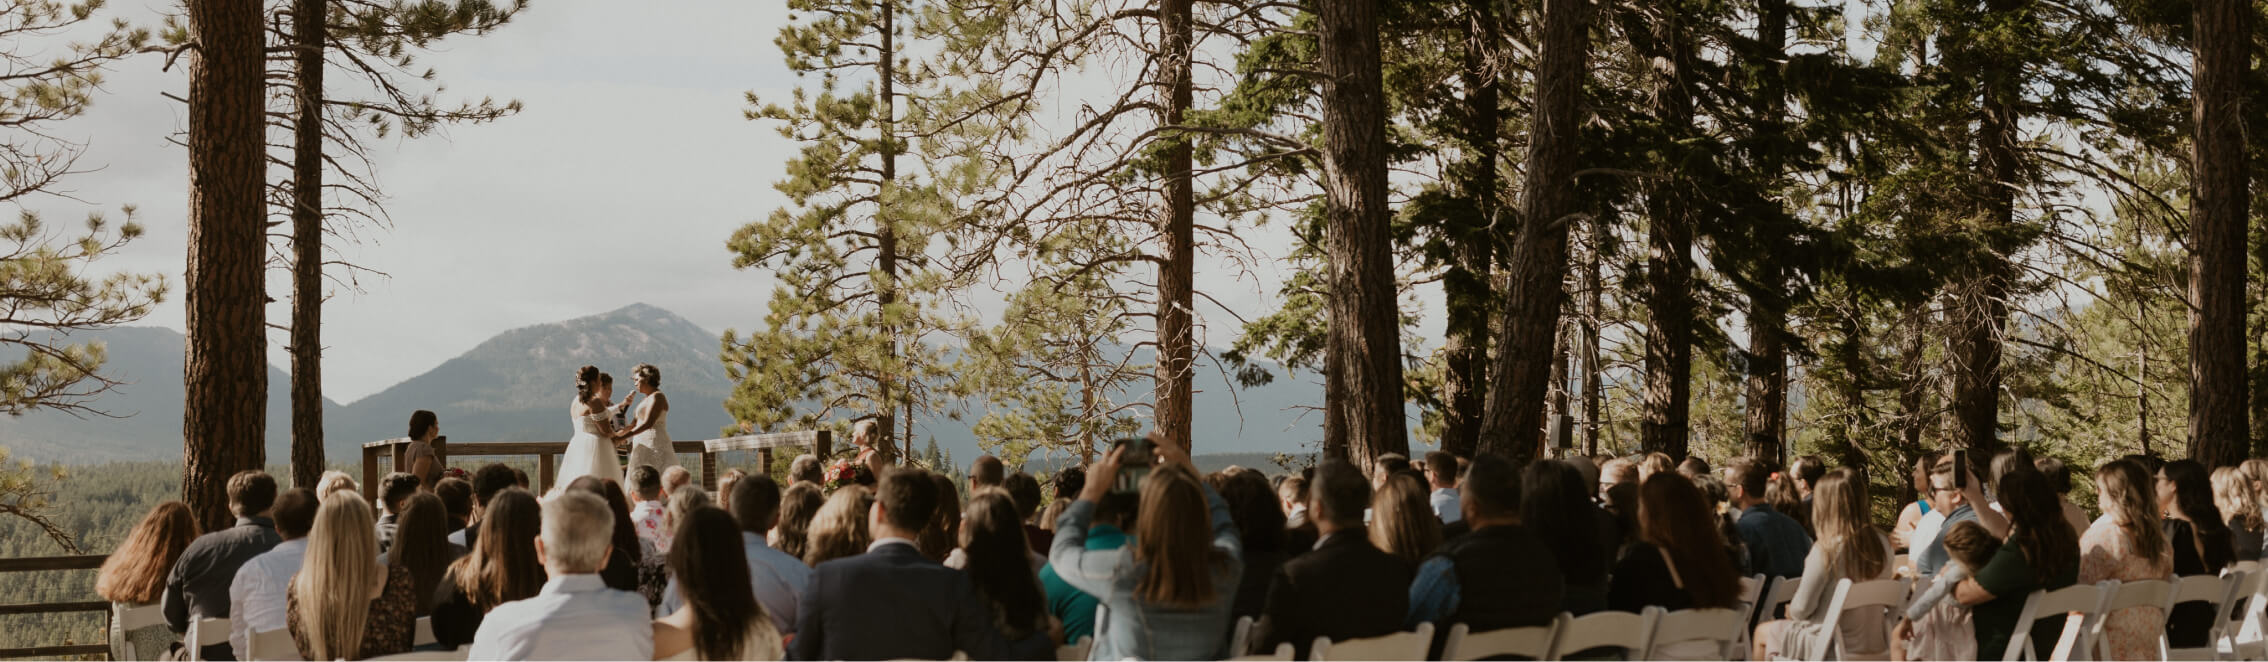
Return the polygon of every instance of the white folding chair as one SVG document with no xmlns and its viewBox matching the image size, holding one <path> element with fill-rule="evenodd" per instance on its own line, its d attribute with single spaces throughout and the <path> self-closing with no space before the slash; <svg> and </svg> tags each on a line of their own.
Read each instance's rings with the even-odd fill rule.
<svg viewBox="0 0 2268 662">
<path fill-rule="evenodd" d="M 1232 657 L 1245 654 L 1249 649 L 1252 632 L 1256 625 L 1255 619 L 1249 615 L 1238 618 L 1235 622 L 1227 654 Z"/>
<path fill-rule="evenodd" d="M 1846 591 L 1841 606 L 1831 614 L 1838 622 L 1838 627 L 1828 628 L 1835 659 L 1842 660 L 1859 659 L 1846 648 L 1840 624 L 1854 612 L 1880 610 L 1884 636 L 1882 641 L 1889 642 L 1891 630 L 1913 592 L 1913 582 L 1909 579 L 1885 579 L 1855 583 Z M 1889 650 L 1878 651 L 1886 659 Z"/>
<path fill-rule="evenodd" d="M 1773 660 L 1798 659 L 1809 661 L 1822 660 L 1836 642 L 1844 606 L 1854 585 L 1848 577 L 1839 580 L 1833 589 L 1820 627 L 1807 638 L 1811 641 L 1804 647 L 1813 654 L 1807 657 L 1792 658 L 1781 655 L 1774 655 Z"/>
<path fill-rule="evenodd" d="M 2168 608 L 2174 595 L 2174 584 L 2164 580 L 2139 580 L 2128 582 L 2118 582 L 2107 597 L 2101 609 L 2101 617 L 2093 619 L 2080 639 L 2078 649 L 2090 659 L 2102 659 L 2103 644 L 2109 617 L 2123 610 L 2138 608 L 2156 608 L 2162 611 Z M 2163 656 L 2163 640 L 2161 636 L 2158 648 Z"/>
<path fill-rule="evenodd" d="M 108 633 L 112 659 L 124 661 L 154 660 L 166 651 L 137 651 L 126 637 L 126 633 L 139 629 L 164 624 L 162 606 L 157 603 L 134 605 L 113 602 L 111 606 L 111 619 Z"/>
<path fill-rule="evenodd" d="M 1563 660 L 1569 655 L 1596 648 L 1613 648 L 1623 650 L 1628 658 L 1643 658 L 1642 652 L 1648 650 L 1647 636 L 1651 631 L 1652 615 L 1613 611 L 1601 611 L 1578 617 L 1565 613 L 1559 614 L 1550 660 Z"/>
<path fill-rule="evenodd" d="M 421 647 L 438 643 L 432 625 L 431 616 L 415 618 L 413 646 Z"/>
<path fill-rule="evenodd" d="M 1793 599 L 1795 593 L 1799 587 L 1800 578 L 1773 578 L 1764 600 L 1760 603 L 1755 622 L 1763 622 L 1780 618 L 1778 612 Z"/>
<path fill-rule="evenodd" d="M 1745 649 L 1749 647 L 1751 633 L 1756 623 L 1762 621 L 1754 615 L 1771 581 L 1764 575 L 1757 574 L 1740 578 L 1740 589 L 1739 610 L 1750 615 L 1749 621 L 1737 635 L 1737 645 Z"/>
<path fill-rule="evenodd" d="M 371 658 L 366 662 L 463 662 L 469 658 L 469 645 L 449 651 L 414 651 L 406 653 Z"/>
<path fill-rule="evenodd" d="M 2236 604 L 2243 607 L 2234 617 L 2240 622 L 2231 624 L 2232 629 L 2224 633 L 2222 654 L 2226 659 L 2249 660 L 2268 660 L 2268 572 L 2247 571 L 2236 595 Z"/>
<path fill-rule="evenodd" d="M 2204 575 L 2180 577 L 2173 583 L 2172 596 L 2166 604 L 2165 612 L 2170 619 L 2174 605 L 2195 602 L 2208 603 L 2214 611 L 2211 629 L 2203 647 L 2173 648 L 2170 641 L 2162 640 L 2165 660 L 2220 660 L 2219 644 L 2229 625 L 2228 606 L 2246 584 L 2244 572 L 2234 572 L 2219 576 Z"/>
<path fill-rule="evenodd" d="M 1641 657 L 1647 659 L 1694 659 L 1695 656 L 1678 654 L 1673 648 L 1681 644 L 1708 644 L 1717 654 L 1716 659 L 1733 659 L 1736 629 L 1742 626 L 1745 616 L 1736 610 L 1724 608 L 1708 608 L 1665 611 L 1657 607 L 1649 607 L 1648 611 L 1653 612 L 1645 652 Z"/>
<path fill-rule="evenodd" d="M 2082 629 L 2101 613 L 2101 608 L 2117 585 L 2113 582 L 2093 585 L 2074 585 L 2051 592 L 2035 591 L 2027 597 L 2001 659 L 2005 662 L 2016 662 L 2022 660 L 2037 660 L 2030 634 L 2035 622 L 2044 619 L 2064 619 L 2066 631 L 2074 625 L 2067 619 L 2078 618 Z M 1980 655 L 1990 655 L 1985 651 L 1980 651 Z"/>
<path fill-rule="evenodd" d="M 1346 660 L 1411 661 L 1426 661 L 1435 627 L 1430 623 L 1421 623 L 1415 630 L 1335 643 L 1327 637 L 1317 637 L 1311 649 L 1310 661 Z"/>
<path fill-rule="evenodd" d="M 1057 647 L 1056 658 L 1059 662 L 1081 662 L 1086 660 L 1093 644 L 1093 638 L 1089 636 L 1082 636 L 1073 643 Z"/>
<path fill-rule="evenodd" d="M 190 624 L 184 640 L 192 662 L 202 662 L 202 650 L 204 646 L 229 644 L 230 622 L 228 618 L 195 618 Z"/>
<path fill-rule="evenodd" d="M 1555 619 L 1551 624 L 1541 626 L 1505 628 L 1475 634 L 1470 632 L 1468 625 L 1461 623 L 1454 625 L 1447 635 L 1440 659 L 1446 662 L 1462 662 L 1509 655 L 1539 660 L 1544 659 L 1549 655 L 1560 621 Z"/>
<path fill-rule="evenodd" d="M 287 629 L 253 632 L 248 635 L 247 650 L 252 662 L 262 662 L 274 660 L 295 660 L 299 659 L 296 641 L 292 637 Z"/>
<path fill-rule="evenodd" d="M 1290 642 L 1283 642 L 1278 644 L 1274 651 L 1268 654 L 1241 655 L 1228 658 L 1229 662 L 1289 661 L 1295 658 L 1295 650 Z"/>
</svg>

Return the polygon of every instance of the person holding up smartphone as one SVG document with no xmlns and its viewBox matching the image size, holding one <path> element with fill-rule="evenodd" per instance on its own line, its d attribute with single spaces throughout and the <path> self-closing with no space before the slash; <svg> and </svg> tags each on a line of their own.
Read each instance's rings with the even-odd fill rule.
<svg viewBox="0 0 2268 662">
<path fill-rule="evenodd" d="M 1106 621 L 1097 624 L 1092 659 L 1220 659 L 1227 654 L 1231 604 L 1242 573 L 1243 548 L 1225 499 L 1200 480 L 1186 444 L 1152 433 L 1148 438 L 1156 464 L 1138 486 L 1140 495 L 1132 545 L 1116 549 L 1086 549 L 1085 538 L 1097 505 L 1113 489 L 1136 444 L 1120 444 L 1091 467 L 1079 498 L 1060 515 L 1048 559 L 1059 577 L 1074 588 L 1097 597 L 1108 608 Z"/>
</svg>

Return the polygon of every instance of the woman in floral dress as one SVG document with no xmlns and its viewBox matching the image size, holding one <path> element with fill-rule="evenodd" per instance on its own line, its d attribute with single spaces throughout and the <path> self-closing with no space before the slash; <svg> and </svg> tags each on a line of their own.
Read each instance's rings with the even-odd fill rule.
<svg viewBox="0 0 2268 662">
<path fill-rule="evenodd" d="M 2080 538 L 2081 558 L 2079 580 L 2083 585 L 2108 580 L 2133 581 L 2170 579 L 2172 575 L 2172 549 L 2153 506 L 2153 479 L 2138 463 L 2119 459 L 2102 466 L 2096 473 L 2099 507 L 2103 513 Z M 2165 616 L 2159 607 L 2147 606 L 2120 610 L 2110 614 L 2105 625 L 2104 649 L 2097 659 L 2116 660 L 2157 660 Z"/>
</svg>

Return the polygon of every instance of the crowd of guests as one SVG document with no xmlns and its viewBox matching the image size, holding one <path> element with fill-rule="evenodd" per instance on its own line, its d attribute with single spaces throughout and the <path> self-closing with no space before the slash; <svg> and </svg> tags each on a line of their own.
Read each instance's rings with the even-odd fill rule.
<svg viewBox="0 0 2268 662">
<path fill-rule="evenodd" d="M 682 469 L 629 471 L 626 484 L 584 477 L 539 500 L 522 472 L 494 463 L 466 475 L 389 473 L 369 495 L 343 474 L 287 491 L 262 472 L 239 473 L 227 487 L 235 525 L 200 535 L 187 507 L 171 501 L 152 510 L 102 568 L 97 591 L 114 603 L 162 605 L 166 624 L 125 634 L 139 651 L 180 649 L 180 637 L 196 618 L 230 618 L 229 642 L 200 651 L 205 660 L 250 659 L 253 633 L 288 632 L 294 651 L 261 651 L 261 658 L 364 659 L 417 649 L 416 620 L 429 618 L 434 650 L 466 648 L 471 659 L 946 659 L 1055 660 L 1058 646 L 1091 637 L 1091 659 L 1216 659 L 1292 645 L 1302 660 L 1317 636 L 1340 640 L 1384 635 L 1426 623 L 1483 630 L 1548 624 L 1557 614 L 1740 606 L 1743 576 L 1758 574 L 1796 582 L 1793 601 L 1755 626 L 1753 659 L 1812 656 L 1837 582 L 1918 576 L 1917 597 L 1902 613 L 1853 611 L 1839 620 L 1843 654 L 1866 659 L 1977 659 L 2001 654 L 2028 593 L 2086 582 L 2208 574 L 2261 554 L 2267 461 L 2210 472 L 2197 463 L 2128 456 L 2093 472 L 2099 519 L 2068 499 L 2072 480 L 2062 463 L 2013 451 L 1969 462 L 1933 455 L 1914 466 L 1915 499 L 1888 529 L 1875 524 L 1866 476 L 1805 457 L 1783 470 L 1757 458 L 1674 462 L 1662 455 L 1537 460 L 1519 468 L 1503 457 L 1383 456 L 1366 471 L 1336 459 L 1276 478 L 1242 467 L 1205 474 L 1190 459 L 1186 442 L 1151 438 L 1041 481 L 985 456 L 971 467 L 966 491 L 948 476 L 915 468 L 889 469 L 872 481 L 824 488 L 815 457 L 797 458 L 783 486 L 764 473 L 729 472 L 711 496 Z M 2127 609 L 2109 616 L 2100 659 L 2153 659 L 2160 635 L 2176 647 L 2204 645 L 2214 610 L 2201 604 Z M 1246 616 L 1256 621 L 1244 650 L 1231 650 L 1233 625 Z M 2043 624 L 2031 641 L 2052 647 L 2059 624 Z M 1654 651 L 1667 657 L 1715 657 L 1714 649 Z"/>
</svg>

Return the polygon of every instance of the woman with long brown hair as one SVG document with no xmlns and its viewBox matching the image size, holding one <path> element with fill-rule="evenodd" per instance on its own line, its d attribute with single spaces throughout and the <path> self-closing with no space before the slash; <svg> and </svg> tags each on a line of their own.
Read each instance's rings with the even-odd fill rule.
<svg viewBox="0 0 2268 662">
<path fill-rule="evenodd" d="M 2163 580 L 2172 576 L 2172 551 L 2160 523 L 2153 496 L 2152 479 L 2139 464 L 2129 460 L 2115 460 L 2099 467 L 2095 473 L 2096 493 L 2102 516 L 2093 522 L 2080 539 L 2080 582 Z M 2153 605 L 2112 611 L 2105 623 L 2104 650 L 2097 659 L 2122 660 L 2156 659 L 2164 620 L 2163 610 Z"/>
<path fill-rule="evenodd" d="M 464 548 L 449 542 L 446 538 L 450 517 L 440 498 L 436 494 L 421 492 L 404 500 L 393 544 L 380 558 L 382 564 L 405 569 L 412 575 L 417 600 L 416 616 L 428 616 L 438 602 L 446 599 L 448 593 L 442 585 L 449 566 L 467 553 Z"/>
<path fill-rule="evenodd" d="M 1843 578 L 1857 583 L 1892 577 L 1890 539 L 1870 523 L 1867 480 L 1849 468 L 1838 468 L 1822 476 L 1814 485 L 1812 509 L 1813 528 L 1820 534 L 1805 561 L 1805 570 L 1792 601 L 1787 605 L 1787 619 L 1759 624 L 1754 636 L 1754 659 L 1765 660 L 1783 656 L 1795 659 L 1815 659 L 1825 651 L 1808 650 L 1827 615 L 1832 589 Z M 1843 615 L 1840 626 L 1845 653 L 1873 656 L 1889 650 L 1880 610 L 1859 610 Z"/>
<path fill-rule="evenodd" d="M 1971 608 L 1979 656 L 2000 656 L 2007 648 L 2027 598 L 2034 590 L 2054 591 L 2077 583 L 2080 562 L 2077 536 L 2064 516 L 2059 499 L 2044 477 L 2026 461 L 2000 477 L 1997 485 L 1999 501 L 2010 523 L 2004 544 L 1973 577 L 1954 586 L 1954 597 Z M 2052 652 L 2064 623 L 2044 619 L 2035 624 L 2030 636 L 2037 656 L 2044 659 Z"/>
<path fill-rule="evenodd" d="M 1199 474 L 1180 441 L 1158 439 L 1154 432 L 1149 440 L 1122 442 L 1089 470 L 1080 498 L 1060 517 L 1048 557 L 1058 576 L 1076 589 L 1098 597 L 1107 608 L 1108 620 L 1099 626 L 1091 659 L 1219 659 L 1226 652 L 1233 594 L 1242 570 L 1242 542 L 1225 499 L 1198 479 Z M 1087 549 L 1084 541 L 1098 502 L 1117 485 L 1121 464 L 1136 459 L 1125 457 L 1129 449 L 1154 448 L 1158 461 L 1139 485 L 1138 513 L 1132 545 L 1116 549 Z"/>
<path fill-rule="evenodd" d="M 1638 612 L 1649 606 L 1673 610 L 1710 607 L 1735 607 L 1739 600 L 1739 578 L 1703 493 L 1688 479 L 1674 471 L 1655 473 L 1644 480 L 1639 491 L 1638 532 L 1614 569 L 1608 599 L 1610 609 Z"/>
<path fill-rule="evenodd" d="M 2199 462 L 2185 459 L 2168 462 L 2159 472 L 2156 489 L 2167 537 L 2173 549 L 2173 571 L 2177 576 L 2216 575 L 2233 563 L 2235 554 L 2231 531 L 2214 502 L 2208 470 Z M 2166 623 L 2166 637 L 2169 647 L 2192 648 L 2210 645 L 2213 610 L 2205 603 L 2185 603 L 2174 607 Z"/>
<path fill-rule="evenodd" d="M 958 537 L 958 557 L 985 605 L 990 608 L 993 621 L 1013 659 L 1052 660 L 1059 635 L 1050 635 L 1054 625 L 1046 608 L 1045 597 L 1029 558 L 1029 545 L 1016 506 L 1007 492 L 988 488 L 972 496 L 960 522 Z"/>
<path fill-rule="evenodd" d="M 137 524 L 104 562 L 96 578 L 96 592 L 102 598 L 116 604 L 130 607 L 156 604 L 162 596 L 168 575 L 183 552 L 200 533 L 194 517 L 184 502 L 168 500 L 159 504 Z M 161 623 L 123 633 L 136 651 L 164 651 L 181 638 Z"/>
<path fill-rule="evenodd" d="M 499 605 L 536 596 L 547 581 L 547 573 L 536 554 L 534 542 L 541 532 L 541 508 L 532 493 L 514 487 L 496 494 L 486 505 L 473 551 L 450 566 L 443 588 L 449 597 L 434 608 L 432 621 L 437 642 L 452 649 L 471 643 L 485 615 Z"/>
<path fill-rule="evenodd" d="M 1373 495 L 1371 503 L 1372 516 L 1369 528 L 1369 538 L 1374 546 L 1415 566 L 1424 561 L 1443 541 L 1441 522 L 1431 509 L 1428 490 L 1421 480 L 1410 474 L 1398 474 L 1387 478 L 1383 486 Z"/>
<path fill-rule="evenodd" d="M 376 558 L 377 539 L 373 509 L 357 492 L 338 492 L 319 507 L 301 568 L 289 587 L 286 624 L 303 660 L 361 659 L 409 652 L 414 640 L 415 609 L 418 599 L 408 569 L 381 565 Z"/>
<path fill-rule="evenodd" d="M 804 561 L 814 567 L 826 561 L 865 553 L 872 542 L 868 516 L 875 500 L 872 490 L 862 485 L 847 485 L 836 490 L 814 516 L 808 531 Z"/>
<path fill-rule="evenodd" d="M 667 563 L 674 576 L 700 579 L 674 583 L 684 606 L 654 622 L 654 660 L 774 660 L 783 659 L 782 637 L 753 593 L 739 526 L 734 518 L 720 509 L 703 506 L 680 518 Z"/>
<path fill-rule="evenodd" d="M 770 532 L 768 543 L 775 548 L 796 558 L 808 560 L 806 553 L 809 547 L 809 529 L 817 514 L 825 505 L 825 496 L 815 483 L 797 481 L 783 492 L 778 523 Z"/>
</svg>

